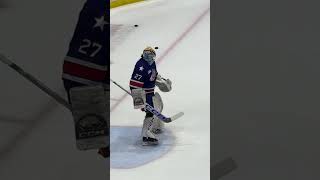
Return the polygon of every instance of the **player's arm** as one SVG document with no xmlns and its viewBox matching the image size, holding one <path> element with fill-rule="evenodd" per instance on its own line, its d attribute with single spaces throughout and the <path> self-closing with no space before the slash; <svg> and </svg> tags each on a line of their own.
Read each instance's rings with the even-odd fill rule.
<svg viewBox="0 0 320 180">
<path fill-rule="evenodd" d="M 145 74 L 143 70 L 143 66 L 139 65 L 139 63 L 136 64 L 131 77 L 129 86 L 130 86 L 132 98 L 133 98 L 134 109 L 139 109 L 144 108 L 146 100 L 145 92 L 143 88 L 144 87 L 145 79 L 146 79 Z"/>
<path fill-rule="evenodd" d="M 143 66 L 142 66 L 137 63 L 138 64 L 136 64 L 134 69 L 130 80 L 130 84 L 129 85 L 131 90 L 133 89 L 142 88 L 144 87 L 144 83 L 146 78 L 145 79 L 145 74 L 143 70 Z"/>
</svg>

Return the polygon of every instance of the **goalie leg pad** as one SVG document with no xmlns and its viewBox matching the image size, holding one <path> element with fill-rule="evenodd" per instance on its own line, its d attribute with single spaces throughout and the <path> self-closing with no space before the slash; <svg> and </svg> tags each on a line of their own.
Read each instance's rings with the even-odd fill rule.
<svg viewBox="0 0 320 180">
<path fill-rule="evenodd" d="M 163 109 L 163 102 L 161 97 L 159 93 L 157 91 L 153 97 L 152 96 L 154 107 L 155 109 L 161 113 Z M 153 133 L 157 134 L 162 132 L 164 127 L 164 122 L 159 119 L 155 116 L 154 117 L 154 123 L 152 131 Z"/>
<path fill-rule="evenodd" d="M 108 97 L 103 87 L 101 86 L 84 86 L 80 87 L 75 87 L 70 89 L 70 98 L 72 109 L 72 113 L 74 120 L 76 133 L 77 147 L 80 150 L 96 149 L 106 147 L 109 145 L 109 125 L 109 108 L 107 105 L 108 101 Z"/>
<path fill-rule="evenodd" d="M 144 120 L 142 130 L 142 145 L 156 145 L 158 144 L 158 140 L 154 133 L 152 131 L 154 124 L 154 122 L 155 118 L 151 117 L 146 117 Z"/>
<path fill-rule="evenodd" d="M 152 98 L 153 102 L 154 108 L 161 113 L 163 109 L 163 102 L 161 97 L 159 93 L 157 91 Z"/>
</svg>

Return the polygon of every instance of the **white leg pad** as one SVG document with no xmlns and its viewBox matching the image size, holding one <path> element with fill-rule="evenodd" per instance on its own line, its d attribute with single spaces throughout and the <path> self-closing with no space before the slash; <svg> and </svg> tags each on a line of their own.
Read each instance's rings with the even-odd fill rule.
<svg viewBox="0 0 320 180">
<path fill-rule="evenodd" d="M 157 91 L 153 97 L 153 101 L 154 107 L 157 111 L 162 112 L 163 108 L 163 102 L 161 97 L 159 93 Z M 161 133 L 163 130 L 164 126 L 164 122 L 159 119 L 155 116 L 154 117 L 154 122 L 152 132 L 157 133 Z"/>
<path fill-rule="evenodd" d="M 144 119 L 142 131 L 142 137 L 145 137 L 157 139 L 153 132 L 152 131 L 154 124 L 154 118 L 152 117 L 148 117 Z"/>
<path fill-rule="evenodd" d="M 107 147 L 109 143 L 108 141 L 109 131 L 108 125 L 109 121 L 109 110 L 107 105 L 108 101 L 108 97 L 102 86 L 85 86 L 83 87 L 76 87 L 70 89 L 70 97 L 72 108 L 72 114 L 74 119 L 76 134 L 77 146 L 79 150 L 95 149 L 103 147 Z"/>
</svg>

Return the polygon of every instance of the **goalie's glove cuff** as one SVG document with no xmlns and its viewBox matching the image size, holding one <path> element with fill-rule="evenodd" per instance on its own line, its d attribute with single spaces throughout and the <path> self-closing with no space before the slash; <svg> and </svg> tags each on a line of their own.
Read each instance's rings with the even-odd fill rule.
<svg viewBox="0 0 320 180">
<path fill-rule="evenodd" d="M 172 87 L 172 83 L 170 79 L 166 79 L 162 78 L 159 74 L 157 76 L 156 83 L 155 83 L 162 92 L 167 92 L 171 91 Z"/>
</svg>

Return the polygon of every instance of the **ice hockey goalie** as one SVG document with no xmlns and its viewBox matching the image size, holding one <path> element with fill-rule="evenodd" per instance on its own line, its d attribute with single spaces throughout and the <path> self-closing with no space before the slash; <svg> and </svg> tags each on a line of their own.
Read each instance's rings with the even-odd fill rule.
<svg viewBox="0 0 320 180">
<path fill-rule="evenodd" d="M 156 84 L 162 92 L 169 92 L 171 89 L 171 80 L 163 78 L 158 74 L 155 61 L 156 53 L 154 49 L 150 47 L 144 49 L 140 59 L 136 63 L 131 77 L 129 86 L 130 86 L 134 107 L 136 109 L 141 109 L 146 112 L 146 114 L 143 122 L 142 133 L 142 145 L 157 145 L 159 140 L 155 134 L 162 133 L 164 124 L 161 120 L 160 120 L 150 112 L 144 109 L 146 102 L 157 110 L 157 111 L 162 112 L 163 107 L 163 103 L 161 97 L 159 93 L 155 92 L 154 93 Z"/>
<path fill-rule="evenodd" d="M 110 17 L 109 12 L 109 1 L 103 0 L 87 0 L 80 13 L 77 25 L 70 43 L 67 54 L 64 59 L 62 79 L 68 95 L 69 102 L 72 107 L 72 112 L 75 124 L 77 146 L 79 150 L 99 149 L 99 154 L 105 157 L 109 156 L 109 104 L 109 66 L 110 62 L 109 49 L 109 21 Z"/>
</svg>

